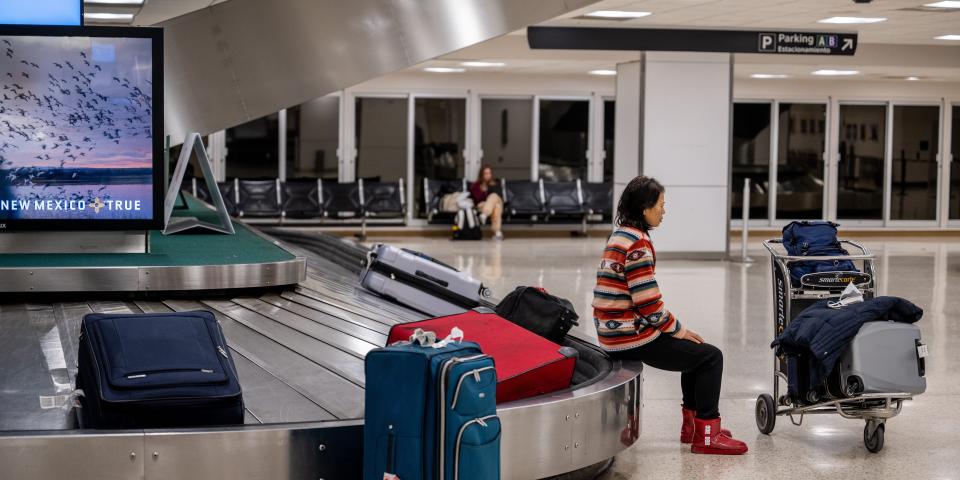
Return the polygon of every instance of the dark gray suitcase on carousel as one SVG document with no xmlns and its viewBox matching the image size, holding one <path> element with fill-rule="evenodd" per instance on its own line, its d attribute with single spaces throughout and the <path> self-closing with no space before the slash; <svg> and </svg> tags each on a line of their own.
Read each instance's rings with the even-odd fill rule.
<svg viewBox="0 0 960 480">
<path fill-rule="evenodd" d="M 864 393 L 898 393 L 921 394 L 926 390 L 925 367 L 926 346 L 921 342 L 920 328 L 913 324 L 883 321 L 865 323 L 851 342 L 847 350 L 841 357 L 837 367 L 840 385 L 844 396 L 852 396 Z"/>
<path fill-rule="evenodd" d="M 409 307 L 433 316 L 442 316 L 456 314 L 479 306 L 481 297 L 486 295 L 486 289 L 480 282 L 469 275 L 419 252 L 382 244 L 372 246 L 364 269 L 361 274 L 361 284 L 365 288 Z"/>
</svg>

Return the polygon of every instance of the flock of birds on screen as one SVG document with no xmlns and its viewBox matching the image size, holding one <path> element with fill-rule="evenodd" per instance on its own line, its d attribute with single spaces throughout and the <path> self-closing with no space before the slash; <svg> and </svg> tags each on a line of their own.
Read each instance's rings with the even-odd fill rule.
<svg viewBox="0 0 960 480">
<path fill-rule="evenodd" d="M 85 195 L 74 192 L 67 196 L 64 187 L 57 187 L 55 192 L 45 192 L 49 186 L 45 180 L 60 176 L 65 169 L 83 168 L 84 160 L 94 157 L 103 143 L 119 145 L 122 139 L 139 137 L 149 139 L 152 134 L 152 97 L 122 75 L 107 72 L 84 51 L 71 52 L 70 58 L 36 61 L 21 54 L 15 40 L 1 38 L 0 43 L 0 65 L 7 64 L 8 68 L 0 68 L 0 173 L 0 184 L 15 186 L 43 185 L 40 190 L 32 192 L 27 199 L 90 200 L 97 196 L 108 199 L 107 194 L 100 194 L 107 186 L 100 187 L 99 192 L 89 191 Z M 53 166 L 17 165 L 8 157 L 15 151 L 29 151 L 35 163 Z M 144 80 L 146 84 L 152 86 L 150 80 Z"/>
</svg>

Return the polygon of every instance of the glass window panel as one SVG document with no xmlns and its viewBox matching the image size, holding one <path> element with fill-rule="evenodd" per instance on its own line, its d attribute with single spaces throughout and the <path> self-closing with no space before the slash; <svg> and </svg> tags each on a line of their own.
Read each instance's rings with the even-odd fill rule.
<svg viewBox="0 0 960 480">
<path fill-rule="evenodd" d="M 312 100 L 295 107 L 288 109 L 287 164 L 287 178 L 323 178 L 335 182 L 338 177 L 339 117 L 340 98 L 336 96 L 328 96 Z"/>
<path fill-rule="evenodd" d="M 406 176 L 407 156 L 407 98 L 356 98 L 355 121 L 356 148 L 357 152 L 355 178 L 386 181 L 397 180 Z"/>
<path fill-rule="evenodd" d="M 279 130 L 277 113 L 256 119 L 226 130 L 225 135 L 226 151 L 226 178 L 277 178 L 279 171 L 278 156 Z"/>
<path fill-rule="evenodd" d="M 533 103 L 531 99 L 506 99 L 484 98 L 481 102 L 481 135 L 482 163 L 492 167 L 495 177 L 510 180 L 529 180 L 531 169 L 532 121 Z"/>
<path fill-rule="evenodd" d="M 426 213 L 421 211 L 423 202 L 423 178 L 446 180 L 456 180 L 464 177 L 464 163 L 463 152 L 465 148 L 466 122 L 466 100 L 462 98 L 416 98 L 415 103 L 414 157 L 415 181 L 414 185 L 415 197 L 414 205 L 416 217 L 424 217 Z"/>
<path fill-rule="evenodd" d="M 743 189 L 746 177 L 751 179 L 751 186 L 749 213 L 751 219 L 768 219 L 768 200 L 770 157 L 770 136 L 771 104 L 763 103 L 735 103 L 734 107 L 733 124 L 733 150 L 731 210 L 731 218 L 742 218 L 743 198 Z M 806 121 L 801 121 L 801 131 L 805 131 L 808 125 Z"/>
<path fill-rule="evenodd" d="M 840 161 L 838 166 L 837 217 L 841 219 L 882 219 L 883 213 L 884 185 L 885 172 L 884 171 L 886 120 L 887 107 L 883 105 L 840 105 L 839 127 L 847 133 L 839 144 Z M 869 138 L 865 133 L 870 130 Z"/>
<path fill-rule="evenodd" d="M 826 104 L 800 104 L 780 103 L 778 110 L 779 133 L 777 146 L 778 150 L 776 218 L 788 220 L 797 219 L 815 219 L 824 218 L 822 213 L 824 181 L 823 177 L 824 169 L 823 155 L 825 148 L 824 120 L 826 113 Z M 804 133 L 795 131 L 787 126 L 804 120 L 819 127 L 815 130 Z"/>
<path fill-rule="evenodd" d="M 604 102 L 604 124 L 603 149 L 604 153 L 603 174 L 603 182 L 613 182 L 614 154 L 615 114 L 615 101 L 608 100 Z"/>
<path fill-rule="evenodd" d="M 950 173 L 949 219 L 960 219 L 960 105 L 955 105 L 952 107 L 951 152 L 952 157 Z"/>
<path fill-rule="evenodd" d="M 936 220 L 938 172 L 937 161 L 939 142 L 939 123 L 940 110 L 938 106 L 894 106 L 892 138 L 891 220 Z"/>
<path fill-rule="evenodd" d="M 589 116 L 589 101 L 581 100 L 541 100 L 539 116 L 539 176 L 546 181 L 568 181 L 578 179 L 586 179 L 588 162 L 587 155 Z"/>
</svg>

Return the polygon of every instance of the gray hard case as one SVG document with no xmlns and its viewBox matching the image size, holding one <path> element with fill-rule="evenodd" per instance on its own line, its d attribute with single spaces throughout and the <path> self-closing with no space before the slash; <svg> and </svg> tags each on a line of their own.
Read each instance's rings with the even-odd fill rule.
<svg viewBox="0 0 960 480">
<path fill-rule="evenodd" d="M 461 272 L 422 254 L 388 245 L 378 244 L 371 248 L 366 267 L 361 274 L 361 283 L 364 288 L 393 299 L 397 302 L 433 316 L 441 316 L 459 313 L 479 305 L 481 297 L 485 290 L 481 283 L 465 272 Z"/>
<path fill-rule="evenodd" d="M 926 390 L 925 367 L 918 350 L 922 344 L 920 330 L 916 325 L 886 321 L 865 323 L 851 342 L 848 349 L 841 357 L 838 367 L 841 385 L 846 394 L 875 393 L 901 393 L 920 394 Z"/>
</svg>

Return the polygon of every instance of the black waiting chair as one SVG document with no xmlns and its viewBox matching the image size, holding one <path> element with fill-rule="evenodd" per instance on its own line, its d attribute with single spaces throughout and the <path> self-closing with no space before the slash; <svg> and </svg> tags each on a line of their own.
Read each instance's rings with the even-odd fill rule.
<svg viewBox="0 0 960 480">
<path fill-rule="evenodd" d="M 587 182 L 581 184 L 581 189 L 583 196 L 584 209 L 587 215 L 591 217 L 600 217 L 600 220 L 612 218 L 613 210 L 613 184 L 609 182 L 599 183 L 591 183 Z"/>
<path fill-rule="evenodd" d="M 586 234 L 586 226 L 587 214 L 583 202 L 583 194 L 581 188 L 581 180 L 569 181 L 571 182 L 545 182 L 541 180 L 543 188 L 548 220 L 575 220 L 581 222 L 581 229 L 580 234 Z"/>
<path fill-rule="evenodd" d="M 505 209 L 508 218 L 513 219 L 527 219 L 535 221 L 542 217 L 547 213 L 544 207 L 545 202 L 543 188 L 541 182 L 537 181 L 513 181 L 501 180 L 501 187 L 504 195 Z"/>
<path fill-rule="evenodd" d="M 322 199 L 322 181 L 318 179 L 291 179 L 281 184 L 281 209 L 283 218 L 300 219 L 315 219 L 323 216 Z"/>
<path fill-rule="evenodd" d="M 279 179 L 260 179 L 254 180 L 244 179 L 237 182 L 238 190 L 238 209 L 240 217 L 273 218 L 279 218 L 281 214 L 281 191 Z"/>
<path fill-rule="evenodd" d="M 239 212 L 238 179 L 234 179 L 223 182 L 217 182 L 227 213 L 231 216 L 237 216 Z M 208 193 L 208 202 L 211 201 Z"/>
<path fill-rule="evenodd" d="M 467 183 L 466 179 L 456 180 L 439 180 L 423 178 L 423 210 L 426 215 L 428 223 L 451 223 L 456 216 L 456 212 L 441 211 L 441 202 L 444 196 L 456 193 L 461 193 L 467 190 Z"/>
<path fill-rule="evenodd" d="M 323 182 L 321 194 L 322 202 L 322 208 L 325 216 L 337 219 L 350 219 L 355 218 L 359 219 L 363 217 L 363 206 L 359 182 L 347 183 L 327 182 Z"/>
<path fill-rule="evenodd" d="M 368 182 L 361 179 L 359 182 L 362 202 L 365 218 L 402 218 L 406 216 L 404 185 L 404 179 L 394 182 Z"/>
</svg>

